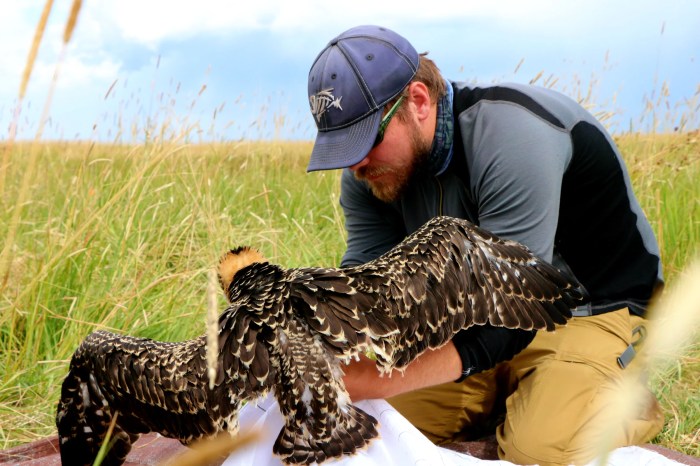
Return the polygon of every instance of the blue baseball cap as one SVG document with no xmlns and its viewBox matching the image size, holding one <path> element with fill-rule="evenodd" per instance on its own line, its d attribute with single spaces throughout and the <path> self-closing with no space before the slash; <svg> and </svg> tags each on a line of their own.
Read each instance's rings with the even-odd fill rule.
<svg viewBox="0 0 700 466">
<path fill-rule="evenodd" d="M 385 105 L 399 94 L 411 82 L 419 66 L 419 55 L 410 43 L 400 35 L 384 27 L 365 25 L 349 29 L 330 41 L 317 57 L 310 70 L 308 81 L 308 91 L 310 108 L 318 129 L 317 135 L 307 171 L 334 169 L 351 166 L 361 161 L 372 148 L 376 138 Z"/>
</svg>

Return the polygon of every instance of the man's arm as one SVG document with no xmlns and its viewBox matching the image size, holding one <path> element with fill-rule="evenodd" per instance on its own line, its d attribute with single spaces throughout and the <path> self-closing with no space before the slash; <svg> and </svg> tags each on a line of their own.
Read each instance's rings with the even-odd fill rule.
<svg viewBox="0 0 700 466">
<path fill-rule="evenodd" d="M 373 399 L 386 398 L 433 385 L 454 381 L 461 376 L 462 368 L 462 361 L 453 343 L 450 342 L 438 349 L 428 351 L 409 364 L 403 373 L 396 370 L 390 374 L 380 375 L 375 362 L 362 355 L 359 361 L 354 361 L 343 367 L 345 373 L 344 382 L 352 400 Z"/>
<path fill-rule="evenodd" d="M 351 398 L 356 401 L 363 399 L 385 398 L 434 385 L 455 381 L 460 381 L 469 375 L 490 369 L 500 362 L 511 359 L 533 340 L 536 332 L 487 325 L 471 327 L 458 333 L 453 340 L 440 348 L 427 351 L 410 363 L 403 373 L 396 371 L 381 377 L 374 361 L 364 356 L 344 367 L 345 374 L 344 381 Z"/>
</svg>

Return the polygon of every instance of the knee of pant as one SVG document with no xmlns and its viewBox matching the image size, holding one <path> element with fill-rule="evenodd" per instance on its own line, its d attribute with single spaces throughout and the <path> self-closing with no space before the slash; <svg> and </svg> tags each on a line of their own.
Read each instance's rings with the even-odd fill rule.
<svg viewBox="0 0 700 466">
<path fill-rule="evenodd" d="M 526 449 L 517 448 L 510 444 L 499 445 L 499 458 L 513 464 L 547 466 L 567 466 L 573 464 L 586 464 L 592 457 L 581 462 L 571 458 L 561 452 L 554 454 L 549 446 L 539 445 L 526 445 Z"/>
<path fill-rule="evenodd" d="M 517 437 L 512 433 L 506 437 L 498 435 L 499 453 L 499 457 L 504 460 L 517 464 L 537 464 L 541 462 L 542 458 L 541 450 L 537 443 L 537 437 L 526 435 Z"/>
<path fill-rule="evenodd" d="M 537 426 L 532 426 L 518 429 L 517 433 L 512 432 L 504 433 L 502 424 L 498 430 L 499 458 L 515 464 L 561 465 L 578 464 L 584 464 L 594 457 L 592 453 L 589 458 L 586 452 L 580 451 L 580 455 L 572 455 L 572 449 L 566 437 L 571 438 L 570 436 L 561 436 L 560 432 L 554 433 L 545 431 Z"/>
</svg>

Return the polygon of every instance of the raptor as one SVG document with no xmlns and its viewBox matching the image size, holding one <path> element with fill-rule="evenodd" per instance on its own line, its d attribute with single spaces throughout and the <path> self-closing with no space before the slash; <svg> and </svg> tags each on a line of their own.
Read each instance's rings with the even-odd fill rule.
<svg viewBox="0 0 700 466">
<path fill-rule="evenodd" d="M 186 444 L 223 433 L 236 434 L 238 413 L 243 405 L 273 390 L 286 421 L 272 450 L 286 463 L 309 464 L 356 452 L 377 436 L 377 420 L 352 405 L 343 383 L 343 365 L 365 351 L 374 353 L 378 370 L 385 373 L 403 369 L 426 350 L 444 345 L 459 331 L 476 324 L 535 330 L 553 330 L 571 316 L 571 310 L 586 298 L 580 283 L 538 258 L 518 242 L 503 240 L 464 220 L 437 216 L 381 257 L 362 265 L 344 268 L 285 268 L 268 262 L 255 250 L 245 246 L 227 252 L 219 264 L 219 278 L 229 304 L 219 316 L 217 369 L 213 387 L 208 382 L 205 336 L 182 342 L 162 342 L 101 331 L 90 334 L 75 352 L 63 385 L 56 418 L 63 464 L 91 464 L 115 416 L 110 448 L 103 464 L 121 465 L 140 434 L 154 431 Z"/>
</svg>

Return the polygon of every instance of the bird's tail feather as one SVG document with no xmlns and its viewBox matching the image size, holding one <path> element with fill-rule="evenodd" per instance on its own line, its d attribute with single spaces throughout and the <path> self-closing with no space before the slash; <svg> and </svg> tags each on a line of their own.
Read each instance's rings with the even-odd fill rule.
<svg viewBox="0 0 700 466">
<path fill-rule="evenodd" d="M 331 438 L 327 441 L 317 441 L 304 432 L 304 427 L 293 423 L 287 423 L 281 431 L 273 448 L 273 452 L 282 458 L 285 463 L 296 464 L 307 464 L 318 463 L 347 454 L 352 454 L 366 447 L 370 441 L 378 436 L 376 419 L 353 405 L 348 405 L 343 414 L 343 419 L 339 421 L 337 427 L 333 430 Z"/>
</svg>

